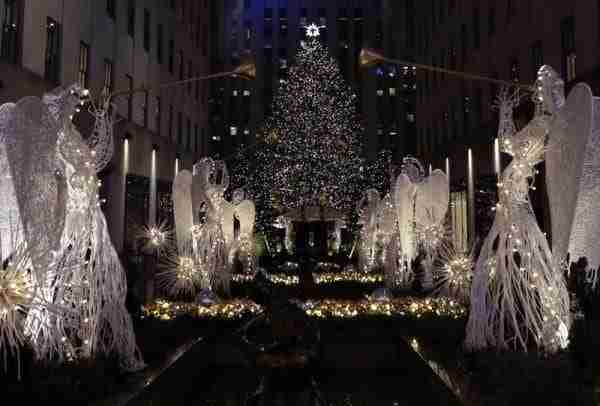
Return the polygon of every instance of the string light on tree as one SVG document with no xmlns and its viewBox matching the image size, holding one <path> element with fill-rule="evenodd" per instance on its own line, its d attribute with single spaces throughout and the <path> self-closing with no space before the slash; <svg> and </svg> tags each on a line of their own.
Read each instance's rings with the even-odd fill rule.
<svg viewBox="0 0 600 406">
<path fill-rule="evenodd" d="M 296 65 L 291 67 L 275 96 L 272 107 L 272 115 L 268 117 L 259 133 L 258 140 L 262 142 L 260 148 L 246 149 L 243 157 L 236 157 L 242 168 L 250 161 L 245 189 L 258 206 L 257 226 L 261 231 L 271 226 L 280 211 L 321 205 L 345 211 L 350 210 L 363 188 L 363 180 L 360 136 L 362 129 L 357 116 L 355 94 L 344 81 L 337 63 L 319 41 L 320 27 L 314 23 L 306 27 L 306 37 L 296 55 Z M 233 165 L 236 173 L 237 163 Z"/>
</svg>

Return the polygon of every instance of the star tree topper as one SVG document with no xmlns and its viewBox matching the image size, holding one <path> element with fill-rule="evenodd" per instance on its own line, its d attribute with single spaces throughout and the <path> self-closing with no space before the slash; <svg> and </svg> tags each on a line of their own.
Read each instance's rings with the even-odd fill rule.
<svg viewBox="0 0 600 406">
<path fill-rule="evenodd" d="M 315 38 L 320 36 L 320 29 L 325 27 L 321 26 L 317 26 L 314 22 L 309 25 L 305 26 L 306 32 L 306 36 L 309 38 Z"/>
</svg>

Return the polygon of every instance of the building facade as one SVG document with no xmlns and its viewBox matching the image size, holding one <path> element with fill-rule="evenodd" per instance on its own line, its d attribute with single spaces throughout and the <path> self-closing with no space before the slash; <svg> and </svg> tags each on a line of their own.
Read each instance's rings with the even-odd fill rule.
<svg viewBox="0 0 600 406">
<path fill-rule="evenodd" d="M 313 22 L 321 27 L 320 38 L 337 60 L 344 77 L 353 88 L 359 99 L 358 111 L 365 130 L 364 137 L 365 157 L 373 159 L 379 149 L 387 148 L 403 155 L 414 118 L 414 104 L 412 100 L 414 82 L 411 69 L 394 66 L 382 66 L 363 71 L 358 64 L 360 50 L 364 47 L 383 49 L 402 49 L 402 42 L 395 36 L 400 33 L 392 18 L 392 5 L 397 2 L 385 0 L 370 1 L 348 0 L 323 1 L 313 0 L 224 0 L 219 3 L 221 20 L 214 23 L 218 54 L 214 58 L 226 70 L 236 66 L 247 52 L 256 56 L 258 76 L 254 82 L 239 80 L 213 84 L 211 119 L 213 143 L 227 157 L 240 145 L 251 145 L 265 118 L 270 113 L 271 103 L 281 80 L 285 80 L 287 70 L 294 64 L 294 57 L 305 34 L 304 26 Z"/>
<path fill-rule="evenodd" d="M 415 57 L 417 62 L 487 76 L 493 78 L 532 84 L 541 65 L 548 64 L 561 73 L 568 87 L 583 80 L 591 85 L 597 95 L 600 90 L 598 84 L 600 56 L 596 49 L 600 36 L 600 2 L 578 1 L 548 4 L 542 0 L 510 1 L 478 0 L 449 0 L 445 1 L 414 1 L 414 19 Z M 443 169 L 449 166 L 452 188 L 458 192 L 466 188 L 468 181 L 468 155 L 470 149 L 476 193 L 481 179 L 495 178 L 494 144 L 497 128 L 497 112 L 492 108 L 499 86 L 485 82 L 467 81 L 449 75 L 419 70 L 417 74 L 418 83 L 416 108 L 417 122 L 417 155 L 428 164 Z M 543 175 L 536 179 L 538 192 L 532 197 L 541 226 L 549 231 L 549 216 L 544 196 Z M 473 218 L 478 207 L 471 207 L 468 217 Z"/>
<path fill-rule="evenodd" d="M 91 91 L 92 96 L 98 97 L 104 88 L 114 91 L 128 90 L 144 86 L 155 88 L 160 84 L 209 74 L 209 23 L 211 2 L 206 0 L 4 0 L 0 4 L 0 20 L 2 27 L 0 34 L 0 103 L 15 101 L 25 96 L 38 95 L 55 87 L 77 83 Z M 103 181 L 102 194 L 107 200 L 104 208 L 115 245 L 120 252 L 133 243 L 135 229 L 169 215 L 171 182 L 177 168 L 190 168 L 195 160 L 210 153 L 208 138 L 208 82 L 196 83 L 118 97 L 114 101 L 118 110 L 118 120 L 115 133 L 115 152 L 112 162 L 100 176 Z M 157 193 L 150 193 L 151 186 L 157 189 Z"/>
</svg>

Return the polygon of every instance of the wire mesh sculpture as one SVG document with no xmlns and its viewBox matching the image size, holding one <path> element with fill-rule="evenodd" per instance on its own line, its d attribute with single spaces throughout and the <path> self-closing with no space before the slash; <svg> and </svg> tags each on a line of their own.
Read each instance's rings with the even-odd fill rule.
<svg viewBox="0 0 600 406">
<path fill-rule="evenodd" d="M 22 334 L 31 345 L 37 360 L 62 362 L 69 359 L 92 357 L 99 353 L 117 353 L 123 369 L 136 370 L 144 366 L 136 341 L 130 316 L 125 307 L 126 289 L 125 273 L 110 238 L 104 216 L 100 207 L 97 172 L 110 160 L 113 122 L 107 103 L 100 108 L 90 107 L 96 120 L 92 146 L 84 140 L 71 120 L 90 93 L 74 84 L 47 94 L 43 98 L 27 97 L 14 104 L 0 106 L 0 161 L 2 191 L 13 194 L 3 198 L 8 205 L 0 208 L 2 252 L 2 260 L 20 268 L 16 270 L 9 266 L 2 271 L 4 277 L 29 278 L 34 293 L 26 311 L 24 305 L 13 305 L 8 312 L 20 312 L 21 317 L 2 317 L 0 329 L 22 329 Z M 20 341 L 0 339 L 0 347 L 8 345 L 13 352 Z M 101 155 L 93 148 L 102 146 Z"/>
<path fill-rule="evenodd" d="M 503 172 L 498 185 L 499 201 L 493 226 L 483 244 L 476 265 L 471 294 L 471 308 L 468 322 L 465 343 L 468 350 L 479 350 L 487 348 L 507 349 L 527 351 L 533 348 L 550 353 L 566 346 L 568 342 L 568 331 L 570 326 L 569 299 L 563 276 L 554 260 L 546 238 L 538 226 L 529 198 L 530 180 L 535 176 L 535 165 L 544 160 L 544 148 L 555 111 L 551 102 L 539 91 L 535 96 L 534 101 L 537 106 L 535 117 L 524 128 L 517 132 L 512 121 L 512 111 L 519 99 L 504 92 L 500 94 L 500 122 L 498 135 L 502 152 L 509 154 L 513 159 Z M 537 85 L 538 91 L 548 85 L 546 80 L 554 78 L 543 74 L 549 67 L 542 67 Z"/>
</svg>

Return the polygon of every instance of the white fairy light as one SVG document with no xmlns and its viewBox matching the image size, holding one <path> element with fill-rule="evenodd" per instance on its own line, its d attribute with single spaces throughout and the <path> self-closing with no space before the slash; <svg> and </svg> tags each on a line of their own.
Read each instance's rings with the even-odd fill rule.
<svg viewBox="0 0 600 406">
<path fill-rule="evenodd" d="M 490 347 L 526 351 L 534 344 L 543 352 L 553 352 L 565 346 L 564 329 L 569 327 L 569 303 L 567 290 L 561 272 L 557 269 L 545 235 L 541 231 L 534 216 L 529 198 L 530 180 L 534 175 L 534 166 L 543 160 L 546 140 L 550 121 L 554 119 L 537 106 L 535 118 L 517 133 L 512 117 L 513 108 L 519 103 L 518 95 L 511 95 L 505 90 L 500 93 L 498 101 L 500 116 L 498 138 L 502 140 L 503 151 L 514 158 L 503 172 L 498 183 L 499 204 L 494 223 L 482 246 L 475 270 L 471 295 L 471 309 L 467 328 L 466 347 L 474 351 Z"/>
</svg>

